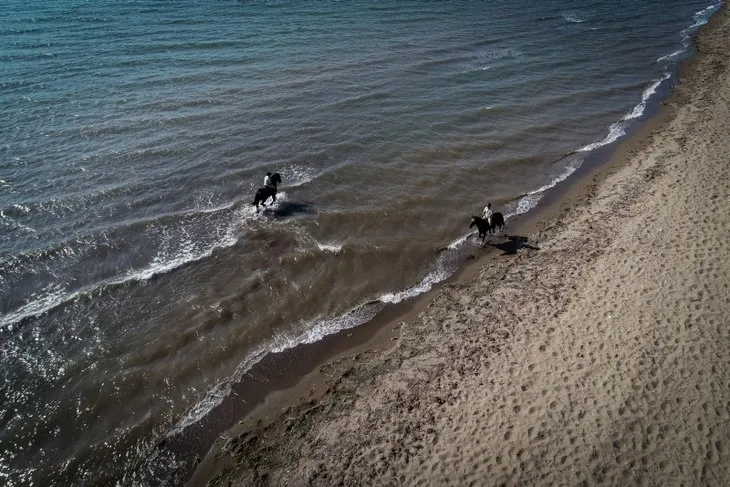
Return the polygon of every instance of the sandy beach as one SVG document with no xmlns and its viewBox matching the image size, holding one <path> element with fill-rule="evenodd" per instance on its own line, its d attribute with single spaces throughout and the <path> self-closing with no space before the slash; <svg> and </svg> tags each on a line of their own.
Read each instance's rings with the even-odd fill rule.
<svg viewBox="0 0 730 487">
<path fill-rule="evenodd" d="M 730 59 L 726 49 L 730 31 L 728 8 L 725 4 L 696 38 L 697 54 L 682 66 L 680 81 L 660 114 L 620 147 L 611 160 L 573 184 L 568 193 L 515 231 L 529 240 L 496 238 L 459 278 L 441 287 L 423 308 L 382 329 L 372 346 L 350 351 L 303 380 L 296 389 L 275 394 L 217 441 L 190 481 L 191 485 L 541 485 L 568 484 L 727 485 L 730 481 L 730 211 Z"/>
</svg>

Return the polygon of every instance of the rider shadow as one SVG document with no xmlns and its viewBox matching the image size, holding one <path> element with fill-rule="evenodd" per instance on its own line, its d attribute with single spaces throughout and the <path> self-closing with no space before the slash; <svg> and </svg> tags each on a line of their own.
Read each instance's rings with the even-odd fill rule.
<svg viewBox="0 0 730 487">
<path fill-rule="evenodd" d="M 308 203 L 300 202 L 296 202 L 282 201 L 274 207 L 266 207 L 263 212 L 265 215 L 277 218 L 287 218 L 307 214 L 312 214 L 315 212 L 313 206 Z"/>
<path fill-rule="evenodd" d="M 533 250 L 540 250 L 539 247 L 528 244 L 528 237 L 516 235 L 511 236 L 509 235 L 505 235 L 508 241 L 496 244 L 490 241 L 486 242 L 486 245 L 490 245 L 503 251 L 503 255 L 512 255 L 517 254 L 518 250 L 525 248 Z"/>
</svg>

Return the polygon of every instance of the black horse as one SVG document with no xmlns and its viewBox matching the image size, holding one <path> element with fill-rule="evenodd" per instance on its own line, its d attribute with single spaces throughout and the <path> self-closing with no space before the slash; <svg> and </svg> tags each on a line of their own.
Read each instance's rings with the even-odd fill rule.
<svg viewBox="0 0 730 487">
<path fill-rule="evenodd" d="M 273 185 L 273 187 L 264 187 L 260 188 L 256 191 L 254 200 L 252 204 L 256 206 L 257 213 L 259 209 L 259 204 L 266 206 L 265 202 L 266 202 L 270 196 L 272 199 L 272 204 L 276 201 L 277 185 L 282 182 L 281 177 L 279 173 L 273 173 L 270 178 Z"/>
<path fill-rule="evenodd" d="M 469 228 L 476 226 L 478 230 L 479 237 L 483 243 L 487 233 L 493 234 L 496 229 L 503 230 L 505 226 L 504 218 L 501 212 L 496 212 L 492 214 L 491 221 L 491 227 L 487 220 L 477 216 L 473 216 Z"/>
</svg>

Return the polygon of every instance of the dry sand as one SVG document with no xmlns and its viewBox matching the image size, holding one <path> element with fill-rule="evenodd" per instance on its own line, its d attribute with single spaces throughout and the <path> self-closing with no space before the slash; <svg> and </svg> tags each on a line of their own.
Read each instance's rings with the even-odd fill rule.
<svg viewBox="0 0 730 487">
<path fill-rule="evenodd" d="M 730 36 L 730 18 L 726 4 L 697 38 L 698 54 L 683 70 L 681 82 L 657 121 L 622 147 L 617 155 L 533 228 L 529 240 L 541 250 L 525 248 L 513 256 L 499 256 L 463 282 L 446 285 L 416 318 L 398 324 L 385 350 L 342 358 L 325 369 L 328 390 L 298 405 L 247 419 L 212 450 L 192 483 L 208 480 L 215 485 L 413 485 L 586 484 L 730 485 L 730 233 L 730 67 L 726 43 Z"/>
</svg>

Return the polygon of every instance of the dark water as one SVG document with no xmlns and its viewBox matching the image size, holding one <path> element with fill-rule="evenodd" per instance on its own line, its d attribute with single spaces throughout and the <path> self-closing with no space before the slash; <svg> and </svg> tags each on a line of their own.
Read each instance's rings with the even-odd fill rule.
<svg viewBox="0 0 730 487">
<path fill-rule="evenodd" d="M 718 8 L 715 0 L 672 1 L 442 2 L 81 2 L 5 2 L 0 30 L 0 267 L 0 481 L 5 484 L 177 484 L 178 466 L 190 460 L 156 448 L 202 418 L 229 393 L 231 385 L 262 357 L 364 322 L 380 308 L 366 302 L 396 302 L 424 291 L 453 272 L 460 253 L 474 245 L 466 236 L 469 220 L 488 200 L 509 216 L 530 210 L 545 190 L 569 176 L 592 151 L 620 139 L 672 85 L 677 63 L 691 53 L 690 35 Z M 249 203 L 267 170 L 280 172 L 284 179 L 277 204 L 257 215 Z"/>
</svg>

